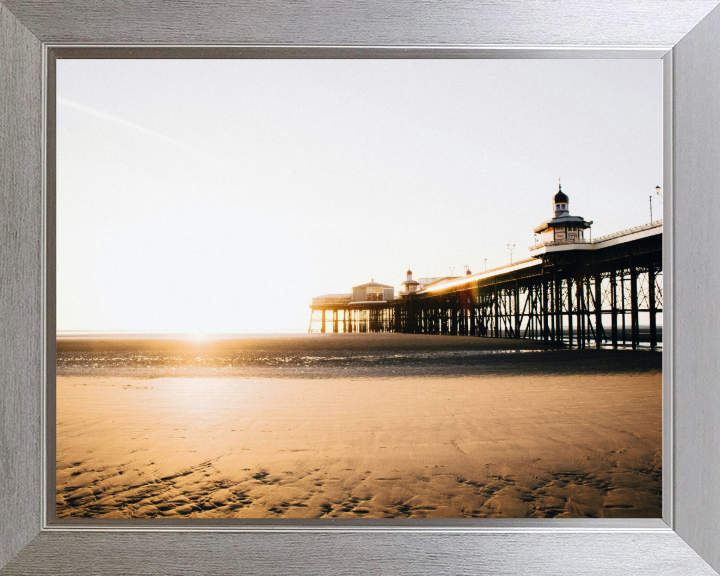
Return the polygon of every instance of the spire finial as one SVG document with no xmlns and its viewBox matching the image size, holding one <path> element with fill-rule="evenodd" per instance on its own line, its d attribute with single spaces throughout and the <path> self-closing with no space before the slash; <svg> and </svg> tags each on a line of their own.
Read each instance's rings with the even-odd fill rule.
<svg viewBox="0 0 720 576">
<path fill-rule="evenodd" d="M 558 180 L 559 186 L 559 191 L 561 191 L 561 180 L 559 176 Z"/>
</svg>

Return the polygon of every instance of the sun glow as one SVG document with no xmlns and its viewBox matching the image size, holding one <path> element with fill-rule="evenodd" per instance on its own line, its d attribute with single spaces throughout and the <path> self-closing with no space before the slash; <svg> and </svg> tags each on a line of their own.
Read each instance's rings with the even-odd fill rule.
<svg viewBox="0 0 720 576">
<path fill-rule="evenodd" d="M 203 342 L 208 341 L 211 337 L 212 336 L 208 333 L 202 332 L 197 332 L 189 335 L 189 337 L 192 341 L 199 342 Z"/>
</svg>

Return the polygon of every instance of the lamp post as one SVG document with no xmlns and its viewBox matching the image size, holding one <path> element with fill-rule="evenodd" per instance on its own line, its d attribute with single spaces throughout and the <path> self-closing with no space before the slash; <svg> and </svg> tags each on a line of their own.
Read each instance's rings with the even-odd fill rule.
<svg viewBox="0 0 720 576">
<path fill-rule="evenodd" d="M 515 250 L 516 245 L 514 243 L 512 246 L 509 244 L 508 243 L 507 247 L 510 252 L 510 264 L 512 264 L 512 255 L 514 248 Z"/>
<path fill-rule="evenodd" d="M 656 186 L 655 188 L 656 196 L 658 196 L 661 200 L 662 202 L 663 197 L 660 186 Z M 650 220 L 651 224 L 653 222 L 652 213 L 652 196 L 651 194 L 649 198 L 650 200 Z"/>
<path fill-rule="evenodd" d="M 487 258 L 484 259 L 484 263 L 485 273 L 487 270 Z"/>
</svg>

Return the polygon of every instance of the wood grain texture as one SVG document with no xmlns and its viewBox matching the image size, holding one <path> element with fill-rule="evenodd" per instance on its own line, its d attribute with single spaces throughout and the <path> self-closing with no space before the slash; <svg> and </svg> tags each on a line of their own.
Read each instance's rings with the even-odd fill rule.
<svg viewBox="0 0 720 576">
<path fill-rule="evenodd" d="M 720 269 L 717 250 L 720 245 L 720 58 L 720 9 L 716 9 L 674 48 L 674 146 L 675 286 L 675 424 L 675 529 L 692 547 L 701 553 L 716 570 L 720 570 L 720 387 L 720 339 L 717 333 L 720 317 L 717 295 L 720 282 Z"/>
<path fill-rule="evenodd" d="M 0 543 L 0 567 L 38 533 L 41 524 L 39 491 L 41 487 L 40 434 L 41 381 L 41 255 L 42 179 L 41 151 L 42 69 L 40 42 L 0 4 L 0 176 L 0 343 Z"/>
<path fill-rule="evenodd" d="M 711 576 L 716 573 L 672 532 L 649 534 L 399 534 L 286 534 L 116 533 L 77 533 L 45 532 L 29 545 L 0 573 L 4 576 L 74 576 L 82 574 L 157 576 L 184 574 L 343 575 L 366 574 L 395 576 L 429 574 L 436 576 L 461 574 L 521 576 L 570 575 L 601 576 L 616 575 L 639 576 Z"/>
<path fill-rule="evenodd" d="M 673 46 L 705 15 L 717 4 L 717 0 L 615 0 L 611 2 L 592 0 L 559 1 L 553 0 L 393 0 L 310 0 L 294 2 L 279 0 L 102 0 L 4 0 L 13 13 L 41 40 L 52 43 L 152 43 L 215 44 L 222 43 L 410 45 L 462 44 L 624 46 Z"/>
</svg>

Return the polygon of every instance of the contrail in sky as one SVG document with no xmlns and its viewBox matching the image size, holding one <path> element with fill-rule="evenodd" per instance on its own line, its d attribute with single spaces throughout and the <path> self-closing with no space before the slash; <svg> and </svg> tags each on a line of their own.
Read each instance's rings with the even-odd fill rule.
<svg viewBox="0 0 720 576">
<path fill-rule="evenodd" d="M 130 121 L 115 116 L 85 105 L 61 97 L 57 97 L 57 102 L 70 108 L 101 118 L 110 122 L 128 127 L 148 136 L 167 142 L 175 146 L 202 156 L 219 166 L 223 164 L 221 160 L 193 146 L 184 143 Z"/>
</svg>

